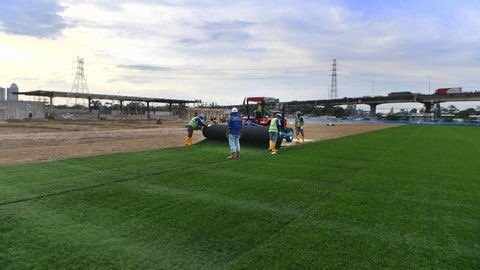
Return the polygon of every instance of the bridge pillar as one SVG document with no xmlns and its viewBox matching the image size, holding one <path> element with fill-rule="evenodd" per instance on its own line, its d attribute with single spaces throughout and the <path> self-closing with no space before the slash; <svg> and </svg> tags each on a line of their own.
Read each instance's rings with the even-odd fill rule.
<svg viewBox="0 0 480 270">
<path fill-rule="evenodd" d="M 432 103 L 430 102 L 425 102 L 423 103 L 425 107 L 425 113 L 431 113 L 432 105 Z"/>
<path fill-rule="evenodd" d="M 435 119 L 440 119 L 441 117 L 441 111 L 440 102 L 437 102 L 435 105 Z"/>
<path fill-rule="evenodd" d="M 49 107 L 50 111 L 50 114 L 54 113 L 53 112 L 53 96 L 51 96 L 49 97 L 50 101 L 50 105 Z"/>
<path fill-rule="evenodd" d="M 370 107 L 370 117 L 375 117 L 376 115 L 376 108 L 378 104 L 368 104 Z"/>
<path fill-rule="evenodd" d="M 147 105 L 147 118 L 150 119 L 150 108 L 149 103 L 151 103 L 147 101 L 146 103 Z"/>
</svg>

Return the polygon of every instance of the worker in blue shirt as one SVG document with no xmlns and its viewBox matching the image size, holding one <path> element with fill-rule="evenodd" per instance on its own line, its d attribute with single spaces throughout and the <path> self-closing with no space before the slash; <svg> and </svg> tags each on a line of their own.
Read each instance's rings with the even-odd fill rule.
<svg viewBox="0 0 480 270">
<path fill-rule="evenodd" d="M 276 144 L 278 139 L 278 135 L 281 129 L 281 122 L 282 115 L 279 113 L 277 113 L 275 118 L 272 118 L 270 123 L 269 130 L 269 137 L 270 141 L 269 148 L 268 150 L 271 151 L 271 154 L 276 154 L 277 149 L 276 148 Z"/>
<path fill-rule="evenodd" d="M 196 116 L 191 119 L 186 127 L 187 127 L 187 136 L 185 139 L 185 145 L 189 146 L 192 145 L 193 142 L 192 141 L 193 131 L 202 129 L 206 125 L 205 121 L 206 117 L 204 114 L 200 114 L 199 116 Z"/>
<path fill-rule="evenodd" d="M 228 127 L 227 132 L 230 150 L 230 155 L 227 157 L 230 159 L 235 159 L 240 157 L 240 144 L 239 139 L 240 141 L 241 130 L 243 125 L 242 120 L 238 114 L 238 109 L 234 107 L 231 111 L 231 115 L 228 121 Z"/>
</svg>

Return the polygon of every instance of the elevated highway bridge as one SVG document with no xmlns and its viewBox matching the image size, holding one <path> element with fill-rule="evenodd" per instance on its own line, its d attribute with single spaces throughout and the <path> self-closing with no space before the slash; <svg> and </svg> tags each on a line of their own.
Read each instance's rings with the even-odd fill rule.
<svg viewBox="0 0 480 270">
<path fill-rule="evenodd" d="M 373 116 L 376 114 L 376 107 L 381 104 L 392 103 L 411 103 L 409 102 L 422 103 L 425 105 L 425 113 L 432 113 L 432 107 L 435 106 L 439 107 L 442 102 L 449 102 L 480 101 L 480 91 L 473 92 L 455 93 L 439 95 L 435 94 L 428 95 L 415 93 L 407 94 L 394 94 L 387 96 L 377 96 L 373 97 L 369 96 L 348 98 L 347 97 L 336 99 L 311 100 L 299 101 L 291 101 L 285 102 L 285 104 L 292 105 L 322 106 L 354 105 L 363 104 L 370 106 L 370 115 Z"/>
</svg>

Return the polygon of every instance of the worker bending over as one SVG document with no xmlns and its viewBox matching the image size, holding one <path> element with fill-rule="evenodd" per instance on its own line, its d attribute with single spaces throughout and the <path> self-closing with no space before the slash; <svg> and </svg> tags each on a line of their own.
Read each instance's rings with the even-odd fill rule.
<svg viewBox="0 0 480 270">
<path fill-rule="evenodd" d="M 271 154 L 276 154 L 277 148 L 276 150 L 276 145 L 278 138 L 279 132 L 281 128 L 281 123 L 280 123 L 282 115 L 279 112 L 277 115 L 276 113 L 276 118 L 272 118 L 269 128 L 269 140 L 270 138 L 269 145 L 269 149 L 267 150 L 271 151 Z"/>
<path fill-rule="evenodd" d="M 206 117 L 204 114 L 200 114 L 199 116 L 196 116 L 191 119 L 186 127 L 187 127 L 187 136 L 185 139 L 185 145 L 189 146 L 193 144 L 192 140 L 193 132 L 195 130 L 200 130 L 206 125 L 205 121 Z"/>
<path fill-rule="evenodd" d="M 242 120 L 239 116 L 238 113 L 238 109 L 234 107 L 231 111 L 231 115 L 228 121 L 228 128 L 227 132 L 230 150 L 231 155 L 227 157 L 230 159 L 235 159 L 240 157 L 240 144 L 239 139 L 240 141 L 241 130 L 243 125 Z"/>
<path fill-rule="evenodd" d="M 304 141 L 304 120 L 301 112 L 299 111 L 296 112 L 295 124 L 296 142 L 296 143 L 303 143 Z M 301 142 L 300 141 L 301 138 Z"/>
</svg>

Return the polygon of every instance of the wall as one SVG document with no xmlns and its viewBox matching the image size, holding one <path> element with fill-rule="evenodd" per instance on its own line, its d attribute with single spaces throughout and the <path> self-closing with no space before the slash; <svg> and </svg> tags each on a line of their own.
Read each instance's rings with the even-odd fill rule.
<svg viewBox="0 0 480 270">
<path fill-rule="evenodd" d="M 32 119 L 45 119 L 45 105 L 43 102 L 21 101 L 0 101 L 0 120 L 20 120 L 28 118 L 29 112 L 32 112 Z"/>
</svg>

